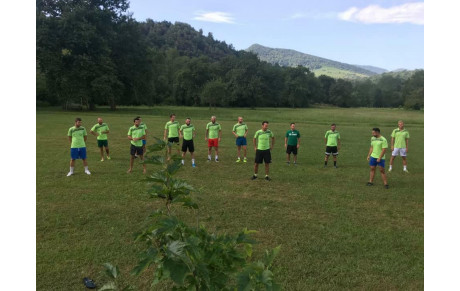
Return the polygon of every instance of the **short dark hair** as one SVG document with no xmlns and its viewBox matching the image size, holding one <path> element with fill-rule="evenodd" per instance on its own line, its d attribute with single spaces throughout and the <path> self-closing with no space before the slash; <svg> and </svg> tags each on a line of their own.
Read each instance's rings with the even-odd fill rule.
<svg viewBox="0 0 460 291">
<path fill-rule="evenodd" d="M 79 117 L 78 116 L 75 120 L 75 122 L 80 121 L 81 121 L 83 120 Z"/>
<path fill-rule="evenodd" d="M 378 128 L 373 128 L 372 130 L 376 132 L 379 132 L 380 134 L 380 129 Z"/>
<path fill-rule="evenodd" d="M 133 120 L 134 123 L 136 120 L 140 120 L 140 117 L 135 117 Z"/>
<path fill-rule="evenodd" d="M 266 122 L 268 124 L 270 122 L 266 121 L 263 121 L 262 124 L 263 126 Z"/>
<path fill-rule="evenodd" d="M 334 123 L 332 123 L 331 126 L 336 126 L 336 124 Z"/>
<path fill-rule="evenodd" d="M 177 116 L 173 113 L 171 115 L 170 113 L 170 118 L 173 116 Z"/>
<path fill-rule="evenodd" d="M 187 117 L 186 120 L 189 119 L 187 120 L 191 120 L 191 118 L 189 117 Z"/>
</svg>

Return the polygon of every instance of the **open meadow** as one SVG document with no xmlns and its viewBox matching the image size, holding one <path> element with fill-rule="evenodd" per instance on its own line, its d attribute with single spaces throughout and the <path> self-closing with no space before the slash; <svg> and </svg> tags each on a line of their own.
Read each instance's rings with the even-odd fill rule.
<svg viewBox="0 0 460 291">
<path fill-rule="evenodd" d="M 281 245 L 281 251 L 274 263 L 275 280 L 286 290 L 424 290 L 424 111 L 407 111 L 402 109 L 340 108 L 320 108 L 298 109 L 274 108 L 241 109 L 236 108 L 161 107 L 122 107 L 114 113 L 103 107 L 94 112 L 67 112 L 54 108 L 38 108 L 36 112 L 36 216 L 36 284 L 38 290 L 84 290 L 82 277 L 90 277 L 101 287 L 106 280 L 102 264 L 106 262 L 119 266 L 123 282 L 130 283 L 140 290 L 148 290 L 152 279 L 150 270 L 138 277 L 129 274 L 138 261 L 138 253 L 145 248 L 142 243 L 134 243 L 134 234 L 144 228 L 152 211 L 163 206 L 163 202 L 149 198 L 141 167 L 136 159 L 133 172 L 128 175 L 130 143 L 126 136 L 135 116 L 140 116 L 149 128 L 148 146 L 154 136 L 161 138 L 171 112 L 182 125 L 189 116 L 198 131 L 195 141 L 196 167 L 192 169 L 188 152 L 185 166 L 176 174 L 201 191 L 193 194 L 200 207 L 199 214 L 202 223 L 220 233 L 235 233 L 246 227 L 258 231 L 253 237 L 259 242 L 255 247 L 253 257 L 261 257 L 264 250 Z M 391 133 L 400 118 L 410 133 L 408 164 L 409 174 L 403 174 L 401 157 L 397 157 L 392 172 L 388 174 L 389 189 L 384 189 L 380 174 L 376 174 L 373 188 L 365 185 L 370 175 L 367 159 L 372 127 L 379 127 L 390 144 Z M 264 119 L 268 121 L 276 139 L 270 170 L 271 182 L 260 179 L 252 181 L 254 154 L 252 139 Z M 82 162 L 77 159 L 74 176 L 68 177 L 70 152 L 67 131 L 74 123 L 75 117 L 81 117 L 88 134 L 87 150 L 90 176 L 84 174 Z M 333 168 L 331 157 L 328 168 L 323 168 L 325 146 L 324 135 L 334 121 L 343 139 L 337 169 Z M 218 163 L 207 161 L 207 145 L 204 139 L 205 128 L 213 114 L 223 129 Z M 111 129 L 108 138 L 112 160 L 101 162 L 96 140 L 88 131 L 101 116 Z M 236 148 L 232 127 L 242 115 L 249 128 L 248 141 L 248 163 L 236 163 Z M 302 134 L 297 166 L 288 166 L 285 161 L 284 137 L 291 121 Z M 194 217 L 188 210 L 175 206 L 176 215 L 193 223 Z M 170 283 L 162 283 L 154 289 L 170 290 Z M 156 166 L 148 165 L 147 174 L 152 173 Z M 388 166 L 391 154 L 387 152 L 386 161 Z M 263 167 L 259 167 L 259 176 L 263 177 Z"/>
</svg>

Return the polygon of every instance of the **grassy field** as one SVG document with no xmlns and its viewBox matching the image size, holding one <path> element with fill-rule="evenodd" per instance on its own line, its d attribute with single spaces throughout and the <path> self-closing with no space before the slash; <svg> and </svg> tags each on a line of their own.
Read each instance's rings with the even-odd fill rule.
<svg viewBox="0 0 460 291">
<path fill-rule="evenodd" d="M 324 75 L 335 78 L 355 79 L 359 79 L 368 78 L 368 76 L 366 75 L 354 72 L 326 66 L 321 67 L 321 68 L 313 70 L 316 76 Z"/>
<path fill-rule="evenodd" d="M 173 111 L 182 124 L 189 115 L 198 131 L 195 142 L 197 167 L 192 169 L 189 155 L 184 166 L 177 175 L 201 190 L 195 196 L 200 206 L 200 217 L 207 227 L 222 233 L 234 233 L 245 227 L 258 231 L 254 257 L 260 257 L 265 249 L 281 245 L 281 252 L 275 261 L 275 276 L 285 290 L 423 290 L 424 218 L 424 113 L 397 109 L 349 109 L 327 108 L 297 109 L 217 109 L 181 107 L 124 107 L 115 112 L 103 108 L 96 112 L 63 112 L 57 109 L 37 109 L 36 150 L 37 155 L 36 280 L 38 290 L 83 290 L 82 277 L 90 276 L 101 286 L 105 279 L 102 263 L 110 262 L 120 267 L 123 282 L 128 282 L 143 290 L 149 290 L 149 272 L 137 278 L 128 274 L 137 262 L 139 252 L 144 246 L 134 242 L 133 235 L 147 224 L 147 217 L 153 210 L 162 207 L 161 201 L 148 199 L 146 184 L 142 182 L 142 167 L 136 163 L 132 174 L 126 174 L 129 164 L 129 142 L 126 135 L 134 117 L 140 114 L 150 131 L 150 136 L 162 137 L 164 126 Z M 388 140 L 399 119 L 403 119 L 411 135 L 408 163 L 409 174 L 403 174 L 401 159 L 396 158 L 393 172 L 387 176 L 391 189 L 384 189 L 380 176 L 376 175 L 375 186 L 367 188 L 369 169 L 366 159 L 373 127 L 379 127 Z M 231 131 L 239 115 L 243 116 L 249 127 L 249 136 L 261 127 L 261 120 L 268 120 L 277 140 L 272 154 L 271 182 L 260 179 L 252 182 L 254 150 L 249 146 L 249 163 L 235 164 L 236 149 Z M 77 161 L 74 176 L 68 178 L 69 146 L 66 135 L 76 116 L 83 118 L 83 125 L 89 130 L 100 115 L 110 127 L 109 142 L 112 160 L 101 163 L 94 135 L 88 137 L 88 160 L 91 176 L 84 175 L 82 161 Z M 213 113 L 223 128 L 223 137 L 220 146 L 220 163 L 206 163 L 205 126 Z M 343 139 L 337 168 L 323 168 L 324 150 L 324 134 L 333 121 Z M 292 120 L 301 134 L 301 146 L 298 157 L 299 166 L 289 166 L 285 163 L 284 136 Z M 193 221 L 191 214 L 181 209 L 176 212 L 183 219 Z M 169 290 L 171 285 L 163 284 L 158 289 Z"/>
</svg>

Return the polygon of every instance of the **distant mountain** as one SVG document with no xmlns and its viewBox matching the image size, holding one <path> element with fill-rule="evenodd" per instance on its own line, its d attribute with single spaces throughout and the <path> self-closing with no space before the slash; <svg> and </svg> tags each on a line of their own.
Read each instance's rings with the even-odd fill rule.
<svg viewBox="0 0 460 291">
<path fill-rule="evenodd" d="M 373 66 L 365 65 L 353 65 L 370 71 L 377 73 L 375 74 L 380 74 L 388 72 L 388 70 L 381 68 Z"/>
<path fill-rule="evenodd" d="M 333 77 L 350 78 L 361 78 L 379 74 L 374 71 L 364 68 L 361 66 L 352 65 L 331 60 L 303 53 L 289 49 L 270 48 L 257 44 L 249 46 L 246 50 L 257 54 L 260 60 L 274 64 L 278 64 L 281 66 L 288 66 L 295 67 L 299 65 L 307 67 L 318 75 L 322 74 L 329 75 Z M 383 70 L 385 69 L 377 68 Z"/>
</svg>

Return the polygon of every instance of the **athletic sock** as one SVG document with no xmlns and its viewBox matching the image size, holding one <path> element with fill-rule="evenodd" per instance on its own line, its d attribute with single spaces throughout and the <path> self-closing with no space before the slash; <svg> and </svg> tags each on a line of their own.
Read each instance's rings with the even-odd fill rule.
<svg viewBox="0 0 460 291">
<path fill-rule="evenodd" d="M 211 155 L 208 155 L 208 159 L 211 160 Z"/>
<path fill-rule="evenodd" d="M 215 158 L 215 160 L 218 160 L 218 155 L 216 155 Z"/>
<path fill-rule="evenodd" d="M 192 159 L 192 164 L 196 163 L 195 162 L 195 159 Z"/>
<path fill-rule="evenodd" d="M 257 174 L 254 174 L 255 177 L 257 177 Z"/>
<path fill-rule="evenodd" d="M 328 162 L 326 160 L 324 163 L 325 167 L 326 166 Z"/>
<path fill-rule="evenodd" d="M 335 160 L 334 162 L 334 166 L 336 166 L 337 162 Z"/>
<path fill-rule="evenodd" d="M 389 168 L 390 172 L 392 169 L 392 165 L 390 165 Z"/>
<path fill-rule="evenodd" d="M 73 173 L 74 171 L 74 167 L 70 167 L 70 172 Z"/>
<path fill-rule="evenodd" d="M 88 171 L 88 166 L 86 166 L 84 167 L 85 171 Z"/>
<path fill-rule="evenodd" d="M 185 162 L 183 158 L 181 161 L 181 163 L 184 165 Z"/>
<path fill-rule="evenodd" d="M 403 166 L 404 170 L 407 170 L 407 166 Z"/>
</svg>

